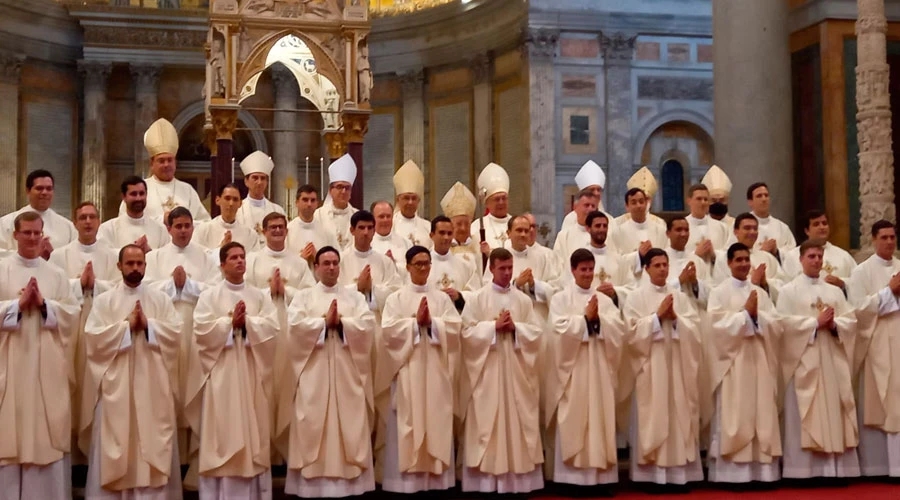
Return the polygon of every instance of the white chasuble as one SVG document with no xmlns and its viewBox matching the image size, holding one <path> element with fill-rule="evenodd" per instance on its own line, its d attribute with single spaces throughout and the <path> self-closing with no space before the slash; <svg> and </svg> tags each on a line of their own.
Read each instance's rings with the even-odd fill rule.
<svg viewBox="0 0 900 500">
<path fill-rule="evenodd" d="M 151 250 L 156 250 L 172 241 L 163 223 L 148 216 L 146 212 L 141 218 L 132 218 L 124 213 L 115 218 L 102 223 L 97 234 L 98 241 L 102 242 L 117 252 L 126 245 L 134 243 L 145 235 Z"/>
<path fill-rule="evenodd" d="M 500 248 L 504 248 L 506 242 L 509 238 L 507 233 L 508 229 L 508 224 L 511 217 L 509 214 L 501 219 L 489 213 L 483 217 L 485 233 L 485 240 L 491 249 Z M 481 239 L 480 232 L 481 222 L 477 219 L 471 223 L 471 238 L 480 245 Z"/>
<path fill-rule="evenodd" d="M 246 254 L 260 248 L 259 235 L 250 227 L 240 223 L 236 220 L 231 223 L 225 222 L 221 215 L 205 223 L 198 224 L 192 237 L 192 241 L 210 250 L 217 251 L 222 245 L 226 232 L 231 232 L 231 241 L 239 243 L 244 246 Z"/>
<path fill-rule="evenodd" d="M 353 239 L 350 233 L 350 220 L 352 215 L 359 210 L 350 205 L 342 209 L 336 208 L 330 198 L 324 201 L 321 207 L 317 208 L 314 214 L 314 220 L 321 221 L 324 229 L 337 241 L 339 250 L 347 248 L 353 244 Z"/>
</svg>

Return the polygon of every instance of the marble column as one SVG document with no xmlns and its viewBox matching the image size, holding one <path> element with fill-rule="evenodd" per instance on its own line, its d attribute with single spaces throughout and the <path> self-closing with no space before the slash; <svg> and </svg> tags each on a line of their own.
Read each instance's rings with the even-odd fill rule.
<svg viewBox="0 0 900 500">
<path fill-rule="evenodd" d="M 275 93 L 275 108 L 282 111 L 274 111 L 274 124 L 272 158 L 275 165 L 270 181 L 270 199 L 283 207 L 292 203 L 287 197 L 284 187 L 285 180 L 290 176 L 297 180 L 298 162 L 298 149 L 295 141 L 297 125 L 297 113 L 293 111 L 297 109 L 299 86 L 295 75 L 288 69 L 279 63 L 271 67 Z"/>
<path fill-rule="evenodd" d="M 479 169 L 493 161 L 494 157 L 493 144 L 493 133 L 492 106 L 493 94 L 491 74 L 491 58 L 486 54 L 480 54 L 472 61 L 470 66 L 473 74 L 473 126 L 474 148 L 474 165 Z"/>
<path fill-rule="evenodd" d="M 617 32 L 615 33 L 601 33 L 600 43 L 604 58 L 604 70 L 606 97 L 605 116 L 606 125 L 607 181 L 603 197 L 603 203 L 606 210 L 612 214 L 624 213 L 624 198 L 628 179 L 639 168 L 640 158 L 632 158 L 632 142 L 633 138 L 632 115 L 634 95 L 631 82 L 632 78 L 631 65 L 633 61 L 636 35 Z"/>
<path fill-rule="evenodd" d="M 858 0 L 858 19 L 856 23 L 857 45 L 856 88 L 857 120 L 859 152 L 860 240 L 862 254 L 867 257 L 873 251 L 871 243 L 871 228 L 874 222 L 883 218 L 896 223 L 894 199 L 894 164 L 892 148 L 892 114 L 890 106 L 889 83 L 890 68 L 886 61 L 886 33 L 887 27 L 884 0 Z"/>
<path fill-rule="evenodd" d="M 0 53 L 0 149 L 3 153 L 0 157 L 0 215 L 15 211 L 18 207 L 17 196 L 21 191 L 18 180 L 18 156 L 19 87 L 21 67 L 25 58 L 22 54 Z"/>
<path fill-rule="evenodd" d="M 426 112 L 424 100 L 424 72 L 420 70 L 401 75 L 402 101 L 402 131 L 403 157 L 399 160 L 401 164 L 408 160 L 414 161 L 424 173 L 426 179 L 425 186 L 425 199 L 420 204 L 420 213 L 430 213 L 427 201 L 430 200 L 428 172 L 425 162 L 425 154 L 426 132 L 425 128 Z"/>
<path fill-rule="evenodd" d="M 143 135 L 149 127 L 158 117 L 158 93 L 159 79 L 162 69 L 159 65 L 136 64 L 129 66 L 135 90 L 134 139 L 134 174 L 143 177 L 149 176 L 149 155 L 143 143 Z"/>
<path fill-rule="evenodd" d="M 555 152 L 556 144 L 554 77 L 553 64 L 558 45 L 559 33 L 554 30 L 530 29 L 526 36 L 526 45 L 528 61 L 529 96 L 530 200 L 530 210 L 536 219 L 540 234 L 549 234 L 551 242 L 557 227 L 555 199 L 556 190 L 555 175 L 556 171 Z"/>
<path fill-rule="evenodd" d="M 104 198 L 107 173 L 106 158 L 105 123 L 104 116 L 105 112 L 107 80 L 110 73 L 111 67 L 109 63 L 88 61 L 79 61 L 78 68 L 83 78 L 84 109 L 83 148 L 81 194 L 81 200 L 93 202 L 104 220 L 106 215 L 111 215 L 115 207 L 109 207 L 110 214 L 104 214 Z"/>
<path fill-rule="evenodd" d="M 233 169 L 233 133 L 237 125 L 240 105 L 221 105 L 209 106 L 210 118 L 209 140 L 214 134 L 215 140 L 215 147 L 210 149 L 212 153 L 211 164 L 211 176 L 210 191 L 214 193 L 218 192 L 219 188 L 231 181 Z M 219 215 L 218 205 L 213 204 L 210 208 L 214 217 Z"/>
<path fill-rule="evenodd" d="M 771 198 L 771 213 L 793 228 L 794 210 L 794 186 L 791 67 L 788 23 L 789 2 L 782 0 L 759 0 L 749 1 L 713 0 L 713 71 L 714 77 L 715 161 L 731 178 L 733 185 L 730 201 L 730 210 L 733 215 L 748 210 L 746 190 L 750 184 L 760 181 L 767 182 Z"/>
</svg>

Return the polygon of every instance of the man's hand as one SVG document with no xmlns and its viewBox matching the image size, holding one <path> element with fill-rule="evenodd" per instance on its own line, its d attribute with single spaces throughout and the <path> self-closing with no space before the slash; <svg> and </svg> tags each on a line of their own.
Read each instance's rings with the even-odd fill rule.
<svg viewBox="0 0 900 500">
<path fill-rule="evenodd" d="M 696 255 L 701 258 L 706 259 L 710 258 L 714 256 L 714 249 L 711 241 L 707 239 L 703 239 L 697 246 L 695 252 Z"/>
<path fill-rule="evenodd" d="M 301 251 L 300 254 L 301 258 L 309 262 L 313 262 L 317 250 L 315 246 L 314 246 L 312 242 L 308 242 Z"/>
<path fill-rule="evenodd" d="M 825 282 L 829 284 L 837 287 L 843 289 L 845 284 L 843 280 L 836 276 L 829 274 L 827 274 L 824 279 Z"/>
<path fill-rule="evenodd" d="M 761 250 L 771 253 L 772 255 L 776 255 L 777 251 L 777 241 L 773 238 L 764 240 L 761 244 Z"/>
<path fill-rule="evenodd" d="M 80 277 L 80 282 L 82 290 L 93 290 L 95 285 L 95 275 L 93 271 L 92 261 L 88 261 L 84 268 L 82 273 Z"/>
<path fill-rule="evenodd" d="M 372 289 L 372 282 L 371 269 L 369 265 L 366 265 L 363 269 L 359 275 L 357 282 L 357 288 L 359 292 L 365 295 L 369 294 Z"/>
<path fill-rule="evenodd" d="M 151 249 L 149 245 L 148 240 L 146 235 L 142 235 L 139 239 L 134 242 L 134 244 L 142 249 L 145 254 L 151 251 Z"/>
<path fill-rule="evenodd" d="M 139 332 L 146 332 L 148 324 L 147 319 L 142 309 L 139 299 L 135 304 L 127 319 L 133 336 Z"/>
<path fill-rule="evenodd" d="M 834 309 L 829 306 L 822 310 L 819 314 L 817 320 L 817 329 L 835 329 L 834 320 Z"/>
<path fill-rule="evenodd" d="M 427 327 L 431 325 L 431 317 L 426 297 L 422 297 L 416 314 L 417 324 L 421 327 Z"/>
<path fill-rule="evenodd" d="M 459 291 L 453 288 L 446 288 L 442 290 L 444 293 L 448 294 L 451 299 L 451 301 L 455 302 L 459 300 L 460 295 Z"/>
<path fill-rule="evenodd" d="M 246 303 L 242 300 L 235 305 L 232 316 L 232 325 L 234 329 L 244 328 L 246 324 Z"/>
<path fill-rule="evenodd" d="M 888 285 L 894 295 L 900 295 L 900 272 L 896 273 L 898 274 L 894 274 L 890 280 Z"/>
<path fill-rule="evenodd" d="M 270 291 L 270 295 L 273 297 L 281 297 L 285 296 L 285 285 L 284 281 L 281 276 L 280 268 L 276 267 L 269 281 Z"/>
<path fill-rule="evenodd" d="M 391 250 L 390 249 L 384 254 L 393 261 L 394 261 L 394 258 Z"/>
<path fill-rule="evenodd" d="M 45 260 L 49 260 L 50 255 L 53 251 L 53 247 L 50 242 L 49 237 L 45 237 L 41 239 L 40 250 L 40 256 Z"/>
<path fill-rule="evenodd" d="M 182 266 L 177 266 L 174 270 L 172 275 L 174 283 L 177 289 L 182 289 L 186 282 L 187 276 L 185 271 Z"/>
<path fill-rule="evenodd" d="M 480 250 L 483 255 L 488 256 L 490 255 L 491 249 L 490 245 L 485 241 L 481 241 L 483 242 L 480 242 Z"/>
<path fill-rule="evenodd" d="M 658 308 L 657 315 L 660 320 L 667 320 L 665 319 L 673 320 L 678 319 L 674 309 L 674 300 L 672 294 L 668 294 L 663 300 Z"/>
<path fill-rule="evenodd" d="M 696 267 L 693 262 L 688 262 L 688 263 L 681 272 L 679 277 L 679 281 L 683 287 L 692 286 L 697 285 Z"/>
<path fill-rule="evenodd" d="M 745 304 L 745 309 L 752 319 L 756 320 L 758 312 L 758 295 L 756 290 L 752 290 Z"/>
<path fill-rule="evenodd" d="M 338 313 L 337 302 L 335 298 L 329 307 L 325 317 L 326 325 L 327 329 L 337 329 L 340 325 L 340 317 Z"/>
<path fill-rule="evenodd" d="M 590 321 L 594 321 L 599 319 L 599 315 L 598 300 L 596 295 L 592 295 L 586 306 L 585 311 L 585 317 Z"/>
<path fill-rule="evenodd" d="M 611 298 L 611 299 L 615 297 L 616 293 L 614 286 L 611 282 L 605 281 L 600 284 L 596 289 L 598 291 L 606 295 Z"/>
<path fill-rule="evenodd" d="M 639 255 L 643 258 L 648 251 L 652 248 L 652 243 L 648 240 L 644 240 L 646 241 L 641 242 L 638 250 L 639 251 Z"/>
<path fill-rule="evenodd" d="M 762 287 L 767 286 L 766 271 L 766 263 L 761 264 L 751 271 L 751 283 L 757 286 Z"/>
<path fill-rule="evenodd" d="M 19 311 L 22 312 L 32 308 L 35 299 L 34 297 L 36 280 L 33 276 L 23 289 L 19 298 Z"/>
<path fill-rule="evenodd" d="M 534 289 L 534 280 L 533 273 L 531 268 L 526 268 L 517 278 L 515 282 L 515 287 L 522 289 L 526 284 L 530 286 L 533 291 Z"/>
<path fill-rule="evenodd" d="M 232 234 L 230 230 L 226 230 L 222 239 L 219 245 L 219 247 L 221 247 L 231 242 L 232 242 Z"/>
<path fill-rule="evenodd" d="M 514 332 L 515 328 L 512 320 L 510 312 L 507 310 L 503 310 L 500 314 L 495 322 L 495 329 L 497 333 L 510 333 Z"/>
</svg>

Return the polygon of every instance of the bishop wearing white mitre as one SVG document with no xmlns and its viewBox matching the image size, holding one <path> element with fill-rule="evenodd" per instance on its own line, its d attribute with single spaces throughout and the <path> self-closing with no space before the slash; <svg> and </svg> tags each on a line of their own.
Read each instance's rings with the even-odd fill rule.
<svg viewBox="0 0 900 500">
<path fill-rule="evenodd" d="M 597 198 L 598 210 L 604 211 L 602 199 L 603 193 L 605 188 L 606 176 L 601 167 L 592 160 L 588 160 L 579 170 L 575 176 L 574 180 L 579 191 L 587 189 L 591 191 Z M 571 211 L 564 217 L 560 231 L 572 226 L 577 224 L 577 214 Z M 612 217 L 608 216 L 611 223 L 615 223 Z"/>
<path fill-rule="evenodd" d="M 430 248 L 431 242 L 429 235 L 431 222 L 418 215 L 417 211 L 424 196 L 424 176 L 421 170 L 412 160 L 407 160 L 393 176 L 396 210 L 393 216 L 393 232 L 398 235 L 408 240 L 408 246 L 420 245 Z M 400 266 L 406 266 L 402 263 L 404 256 L 393 256 Z"/>
<path fill-rule="evenodd" d="M 197 193 L 191 185 L 175 178 L 177 152 L 179 147 L 179 140 L 177 131 L 169 121 L 160 118 L 150 126 L 144 135 L 144 144 L 150 157 L 150 177 L 145 179 L 147 186 L 147 198 L 145 216 L 162 222 L 166 213 L 178 206 L 186 207 L 198 223 L 210 220 L 209 213 L 202 203 Z M 123 202 L 119 210 L 120 215 L 126 210 Z"/>
<path fill-rule="evenodd" d="M 257 246 L 262 247 L 265 242 L 262 226 L 262 221 L 265 216 L 273 212 L 281 214 L 285 214 L 284 208 L 266 198 L 267 189 L 270 185 L 272 172 L 274 168 L 274 163 L 270 157 L 261 151 L 254 151 L 239 164 L 244 177 L 243 180 L 248 189 L 248 195 L 243 201 L 236 215 L 236 219 L 239 224 L 253 229 L 257 234 L 258 241 Z"/>
<path fill-rule="evenodd" d="M 315 212 L 314 218 L 321 220 L 326 230 L 332 233 L 340 246 L 339 251 L 351 245 L 350 226 L 350 217 L 358 210 L 350 204 L 351 190 L 357 175 L 357 167 L 354 160 L 348 153 L 333 162 L 328 166 L 329 188 L 329 194 L 321 206 Z"/>
<path fill-rule="evenodd" d="M 485 231 L 485 241 L 490 249 L 503 248 L 508 238 L 507 232 L 510 216 L 508 212 L 509 208 L 509 192 L 510 180 L 508 174 L 502 166 L 490 162 L 481 172 L 477 180 L 477 190 L 483 198 L 488 213 L 480 219 L 472 222 L 470 234 L 476 242 L 481 243 L 480 231 L 482 220 Z"/>
<path fill-rule="evenodd" d="M 720 222 L 724 224 L 729 235 L 734 224 L 734 218 L 728 214 L 728 208 L 729 198 L 733 187 L 730 179 L 726 173 L 716 165 L 712 165 L 701 180 L 701 183 L 708 188 L 710 197 L 710 217 L 716 216 Z M 721 211 L 721 216 L 715 214 L 715 212 Z"/>
</svg>

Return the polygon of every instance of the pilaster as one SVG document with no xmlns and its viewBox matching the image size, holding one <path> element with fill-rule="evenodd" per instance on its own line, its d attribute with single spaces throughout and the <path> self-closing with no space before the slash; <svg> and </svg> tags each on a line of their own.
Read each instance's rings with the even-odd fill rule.
<svg viewBox="0 0 900 500">
<path fill-rule="evenodd" d="M 106 87 L 111 68 L 110 63 L 86 61 L 82 60 L 78 64 L 78 69 L 83 79 L 84 101 L 83 162 L 81 189 L 81 199 L 95 204 L 100 215 L 104 219 L 104 198 L 107 173 L 106 160 L 105 123 Z"/>
</svg>

